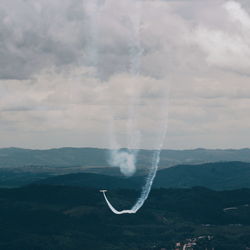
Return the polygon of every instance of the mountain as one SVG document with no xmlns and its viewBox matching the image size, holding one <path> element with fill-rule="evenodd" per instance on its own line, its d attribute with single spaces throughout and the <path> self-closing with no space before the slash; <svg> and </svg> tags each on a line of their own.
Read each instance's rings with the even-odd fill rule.
<svg viewBox="0 0 250 250">
<path fill-rule="evenodd" d="M 57 185 L 70 186 L 74 186 L 91 188 L 102 189 L 114 189 L 118 188 L 133 189 L 137 189 L 140 187 L 141 177 L 139 181 L 136 180 L 138 179 L 129 178 L 125 178 L 114 176 L 110 176 L 97 174 L 87 173 L 80 173 L 76 174 L 71 174 L 55 176 L 43 179 L 40 180 L 35 183 L 40 184 Z"/>
<path fill-rule="evenodd" d="M 155 188 L 189 188 L 197 186 L 201 186 L 216 190 L 226 190 L 242 188 L 250 188 L 250 163 L 236 162 L 219 162 L 215 163 L 210 163 L 195 165 L 180 165 L 158 171 L 153 186 Z M 80 173 L 76 174 L 63 175 L 51 177 L 38 181 L 42 184 L 61 185 L 88 187 L 102 189 L 125 188 L 133 188 L 140 189 L 145 182 L 145 176 L 137 176 L 129 178 L 125 178 L 114 176 L 108 176 L 95 174 Z"/>
<path fill-rule="evenodd" d="M 98 190 L 75 187 L 38 185 L 33 185 L 24 187 L 9 189 L 0 189 L 0 249 L 9 250 L 23 249 L 28 250 L 77 250 L 81 249 L 88 250 L 98 249 L 105 250 L 148 250 L 173 249 L 178 241 L 182 244 L 191 240 L 196 242 L 195 249 L 244 250 L 250 246 L 249 232 L 250 228 L 250 189 L 246 189 L 218 192 L 203 188 L 181 189 L 163 189 L 153 190 L 149 198 L 141 210 L 136 214 L 119 216 L 112 213 L 107 206 L 102 195 Z M 131 207 L 138 196 L 138 192 L 131 190 L 114 190 L 107 194 L 113 205 L 119 209 Z"/>
<path fill-rule="evenodd" d="M 154 187 L 160 187 L 167 188 L 171 187 L 178 188 L 187 188 L 197 186 L 201 186 L 216 190 L 223 190 L 243 188 L 250 188 L 250 163 L 238 162 L 216 162 L 214 163 L 210 163 L 195 165 L 181 165 L 158 171 L 157 175 L 154 182 Z"/>
<path fill-rule="evenodd" d="M 104 167 L 112 169 L 111 174 L 114 172 L 114 168 L 109 167 L 108 162 L 109 154 L 109 150 L 105 149 L 91 148 L 65 148 L 42 150 L 35 150 L 15 148 L 4 148 L 0 150 L 0 167 L 2 168 L 30 166 L 36 167 L 37 166 L 64 167 L 83 167 L 91 172 L 94 167 L 96 172 Z M 246 149 L 232 150 L 234 149 L 222 150 L 195 149 L 193 150 L 162 150 L 161 155 L 160 168 L 164 168 L 179 164 L 194 164 L 210 162 L 225 161 L 237 161 L 250 162 L 250 149 Z M 150 150 L 140 150 L 138 154 L 138 159 L 137 164 L 139 169 L 143 169 L 151 164 L 152 155 L 154 151 Z"/>
<path fill-rule="evenodd" d="M 106 160 L 108 151 L 104 149 L 90 148 L 63 148 L 57 149 L 39 150 L 35 150 L 16 148 L 4 148 L 0 150 L 0 167 L 10 167 L 33 166 L 55 166 L 53 167 L 78 166 L 80 165 L 85 166 L 104 166 L 108 164 Z"/>
</svg>

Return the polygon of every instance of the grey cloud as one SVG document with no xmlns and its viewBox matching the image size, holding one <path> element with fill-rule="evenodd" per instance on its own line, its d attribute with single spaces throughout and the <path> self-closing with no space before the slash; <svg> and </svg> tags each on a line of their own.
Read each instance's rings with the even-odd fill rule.
<svg viewBox="0 0 250 250">
<path fill-rule="evenodd" d="M 85 37 L 81 35 L 86 27 L 84 24 L 84 12 L 81 1 L 63 1 L 52 4 L 46 1 L 42 2 L 24 1 L 20 1 L 16 0 L 8 3 L 0 3 L 0 11 L 1 9 L 0 22 L 0 51 L 1 55 L 0 64 L 0 77 L 3 79 L 23 79 L 28 78 L 33 74 L 38 72 L 42 69 L 54 65 L 59 66 L 76 63 L 79 58 L 79 51 L 86 42 Z"/>
<path fill-rule="evenodd" d="M 250 91 L 249 80 L 248 33 L 244 31 L 244 25 L 240 25 L 230 17 L 230 13 L 223 6 L 226 1 L 173 1 L 143 1 L 140 31 L 140 40 L 143 50 L 140 73 L 135 76 L 128 74 L 131 63 L 130 55 L 133 33 L 130 17 L 135 13 L 133 1 L 106 0 L 100 3 L 98 13 L 91 14 L 87 9 L 94 6 L 86 6 L 93 0 L 33 1 L 12 0 L 7 3 L 0 2 L 0 121 L 1 146 L 49 147 L 54 146 L 108 146 L 109 135 L 107 131 L 112 116 L 114 116 L 117 138 L 126 145 L 126 123 L 128 116 L 129 103 L 135 104 L 137 123 L 143 133 L 142 147 L 151 148 L 169 108 L 169 128 L 165 147 L 231 147 L 246 146 L 248 137 L 246 132 L 250 123 L 248 116 L 250 105 L 248 95 Z M 250 5 L 247 1 L 238 1 L 241 5 L 241 9 L 248 13 Z M 171 86 L 169 107 L 167 96 L 169 85 Z M 141 101 L 135 100 L 138 95 Z M 239 61 L 234 59 L 241 57 Z"/>
<path fill-rule="evenodd" d="M 131 62 L 131 51 L 133 32 L 131 20 L 134 11 L 133 1 L 128 1 L 125 5 L 118 1 L 103 1 L 99 6 L 97 11 L 92 13 L 87 10 L 90 0 L 83 1 L 79 0 L 72 1 L 68 0 L 51 2 L 47 1 L 40 2 L 15 0 L 7 4 L 0 3 L 1 15 L 0 36 L 0 50 L 1 54 L 0 65 L 0 77 L 3 79 L 23 79 L 28 78 L 37 73 L 41 70 L 53 66 L 62 67 L 66 65 L 91 65 L 91 53 L 98 53 L 98 58 L 95 59 L 98 66 L 98 73 L 101 78 L 105 79 L 118 72 L 128 72 Z M 144 62 L 141 69 L 147 74 L 159 77 L 166 68 L 161 61 L 169 61 L 168 66 L 172 64 L 174 57 L 172 54 L 172 48 L 178 40 L 179 33 L 178 29 L 182 28 L 181 19 L 170 10 L 168 6 L 154 4 L 154 1 L 148 1 L 143 8 L 142 17 L 142 21 L 144 26 L 153 25 L 154 33 L 150 34 L 153 30 L 143 29 L 140 38 L 144 48 L 144 56 L 148 61 L 147 57 L 152 56 L 156 53 L 155 61 L 156 67 L 147 66 Z M 163 39 L 173 40 L 169 45 L 168 56 L 162 54 Z M 156 11 L 160 11 L 159 16 L 164 14 L 169 17 L 161 23 L 162 19 L 156 20 L 154 14 Z M 96 52 L 91 51 L 95 45 Z M 164 22 L 169 22 L 166 27 Z M 166 35 L 165 39 L 163 33 Z"/>
</svg>

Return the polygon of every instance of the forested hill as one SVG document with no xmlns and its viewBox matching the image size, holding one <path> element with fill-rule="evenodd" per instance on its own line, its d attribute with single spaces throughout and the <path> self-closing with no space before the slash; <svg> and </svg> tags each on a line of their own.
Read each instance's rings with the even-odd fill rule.
<svg viewBox="0 0 250 250">
<path fill-rule="evenodd" d="M 78 250 L 82 249 L 87 250 L 99 249 L 104 250 L 147 250 L 173 249 L 177 242 L 184 242 L 192 238 L 197 239 L 195 249 L 244 250 L 250 247 L 249 231 L 250 227 L 250 189 L 217 192 L 202 188 L 184 189 L 165 189 L 153 190 L 145 205 L 137 214 L 117 216 L 110 211 L 106 204 L 102 195 L 98 190 L 75 187 L 66 187 L 34 185 L 15 189 L 0 189 L 0 212 L 1 216 L 0 237 L 0 249 L 7 250 L 25 249 L 30 250 Z M 137 192 L 130 190 L 113 190 L 107 194 L 114 207 L 121 209 L 126 209 L 132 206 L 138 196 Z M 206 241 L 209 235 L 211 241 Z"/>
<path fill-rule="evenodd" d="M 216 190 L 226 190 L 242 188 L 250 188 L 250 163 L 236 162 L 219 162 L 217 163 L 209 163 L 197 165 L 181 165 L 161 170 L 158 172 L 153 185 L 154 188 L 188 188 L 197 186 L 201 186 Z M 118 177 L 84 173 L 77 174 L 73 174 L 51 177 L 38 182 L 42 184 L 61 185 L 89 187 L 102 189 L 125 188 L 132 188 L 139 189 L 145 183 L 145 176 L 137 176 L 130 178 L 124 178 Z"/>
<path fill-rule="evenodd" d="M 156 178 L 155 177 L 154 187 L 162 187 L 166 188 L 170 187 L 179 188 L 186 188 L 198 186 L 201 186 L 216 190 L 223 190 L 243 188 L 250 188 L 250 163 L 238 162 L 217 162 L 215 163 L 210 163 L 195 165 L 181 165 L 158 171 Z"/>
</svg>

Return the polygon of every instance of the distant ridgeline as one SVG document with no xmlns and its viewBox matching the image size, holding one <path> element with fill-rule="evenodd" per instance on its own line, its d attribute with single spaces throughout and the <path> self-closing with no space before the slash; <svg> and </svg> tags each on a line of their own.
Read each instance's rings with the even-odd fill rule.
<svg viewBox="0 0 250 250">
<path fill-rule="evenodd" d="M 30 150 L 14 148 L 7 148 L 5 149 L 0 149 L 0 187 L 16 187 L 34 183 L 88 187 L 100 189 L 114 189 L 119 188 L 140 189 L 144 183 L 147 172 L 143 169 L 150 163 L 153 151 L 145 150 L 140 150 L 138 164 L 139 168 L 136 175 L 130 178 L 121 177 L 119 169 L 114 167 L 109 167 L 107 161 L 109 150 L 90 148 L 67 148 L 44 150 Z M 250 149 L 232 150 L 216 150 L 196 149 L 194 150 L 163 150 L 161 156 L 160 170 L 158 172 L 153 187 L 156 188 L 185 188 L 201 186 L 216 190 L 225 190 L 243 188 L 250 188 L 250 156 Z"/>
<path fill-rule="evenodd" d="M 42 150 L 35 150 L 15 148 L 4 148 L 0 150 L 0 167 L 9 167 L 32 166 L 52 166 L 63 167 L 68 166 L 103 167 L 108 167 L 107 160 L 109 156 L 109 150 L 105 149 L 91 148 L 65 148 Z M 180 164 L 196 164 L 209 162 L 228 161 L 237 161 L 250 162 L 250 149 L 246 149 L 234 150 L 230 149 L 226 150 L 219 150 L 195 149 L 193 150 L 162 150 L 161 155 L 160 167 L 163 168 Z M 139 168 L 147 167 L 151 162 L 153 150 L 140 150 L 137 163 Z"/>
</svg>

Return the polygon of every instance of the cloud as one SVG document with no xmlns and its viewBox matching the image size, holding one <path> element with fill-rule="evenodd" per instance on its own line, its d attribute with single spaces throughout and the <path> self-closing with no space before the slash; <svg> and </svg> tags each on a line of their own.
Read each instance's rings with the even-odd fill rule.
<svg viewBox="0 0 250 250">
<path fill-rule="evenodd" d="M 152 148 L 159 143 L 166 117 L 169 109 L 168 135 L 164 146 L 172 148 L 193 147 L 246 147 L 249 139 L 245 132 L 249 129 L 249 119 L 246 115 L 249 111 L 249 70 L 250 62 L 249 3 L 245 1 L 176 1 L 144 1 L 136 8 L 133 0 L 124 1 L 110 0 L 94 2 L 90 0 L 39 1 L 41 2 L 15 0 L 7 3 L 0 3 L 0 126 L 1 146 L 48 147 L 67 146 L 110 146 L 110 123 L 112 117 L 118 141 L 123 146 L 127 145 L 127 132 L 130 104 L 134 107 L 132 112 L 136 118 L 135 125 L 139 128 L 141 135 L 141 147 Z M 134 64 L 140 68 L 140 74 L 130 75 Z M 130 51 L 143 53 L 135 59 Z M 143 50 L 137 50 L 139 44 Z"/>
<path fill-rule="evenodd" d="M 242 26 L 246 28 L 250 28 L 250 19 L 249 14 L 245 11 L 240 3 L 235 1 L 229 1 L 224 4 L 224 8 L 228 11 L 228 13 L 232 19 L 233 21 L 237 22 L 242 25 Z"/>
<path fill-rule="evenodd" d="M 206 60 L 209 65 L 233 71 L 244 74 L 249 74 L 250 60 L 250 48 L 249 44 L 250 40 L 250 33 L 249 29 L 250 25 L 250 17 L 248 13 L 244 10 L 242 6 L 239 2 L 232 1 L 228 1 L 221 6 L 221 12 L 226 11 L 224 22 L 230 25 L 230 29 L 225 29 L 226 25 L 221 27 L 216 27 L 210 28 L 203 24 L 199 24 L 195 30 L 193 38 L 197 44 L 203 50 L 206 55 Z"/>
<path fill-rule="evenodd" d="M 0 77 L 3 79 L 25 79 L 29 78 L 34 74 L 47 67 L 55 65 L 60 66 L 77 63 L 79 51 L 87 41 L 84 35 L 86 28 L 86 24 L 84 24 L 84 19 L 85 15 L 83 6 L 81 1 L 56 1 L 52 3 L 48 1 L 44 1 L 40 2 L 15 0 L 7 3 L 2 1 L 0 4 L 0 24 L 1 38 L 0 49 L 1 53 L 0 68 Z"/>
</svg>

